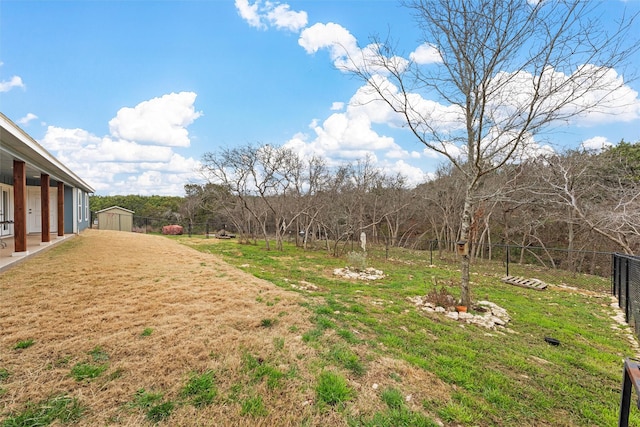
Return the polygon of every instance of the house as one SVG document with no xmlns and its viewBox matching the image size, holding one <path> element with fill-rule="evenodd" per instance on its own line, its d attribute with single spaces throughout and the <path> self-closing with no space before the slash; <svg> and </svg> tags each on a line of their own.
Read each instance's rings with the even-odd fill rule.
<svg viewBox="0 0 640 427">
<path fill-rule="evenodd" d="M 132 232 L 133 228 L 133 217 L 134 211 L 129 210 L 118 206 L 111 206 L 113 207 L 106 208 L 96 212 L 97 216 L 98 229 L 103 230 L 111 230 Z"/>
<path fill-rule="evenodd" d="M 14 242 L 12 256 L 28 255 L 27 240 L 33 240 L 33 235 L 41 235 L 41 245 L 50 244 L 52 233 L 55 238 L 82 231 L 90 226 L 89 194 L 95 190 L 48 152 L 30 136 L 0 112 L 0 239 Z"/>
</svg>

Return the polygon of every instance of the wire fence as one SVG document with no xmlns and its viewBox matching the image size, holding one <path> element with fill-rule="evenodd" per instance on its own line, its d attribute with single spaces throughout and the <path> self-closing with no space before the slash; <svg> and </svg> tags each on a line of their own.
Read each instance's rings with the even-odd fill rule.
<svg viewBox="0 0 640 427">
<path fill-rule="evenodd" d="M 471 257 L 471 263 L 477 270 L 485 267 L 495 272 L 497 263 L 505 276 L 513 276 L 539 280 L 549 284 L 561 285 L 601 291 L 606 291 L 611 287 L 612 263 L 612 253 L 593 250 L 571 250 L 567 249 L 499 244 L 484 244 L 465 248 Z M 118 230 L 145 233 L 162 233 L 164 225 L 178 225 L 182 227 L 182 234 L 188 235 L 219 236 L 221 231 L 227 229 L 227 224 L 217 219 L 197 223 L 186 220 L 152 218 L 129 214 L 127 218 L 121 217 L 116 221 L 113 216 L 106 218 L 98 214 L 94 216 L 93 227 L 103 229 L 112 229 L 114 224 L 118 224 Z M 459 263 L 458 242 L 423 239 L 408 239 L 401 242 L 401 246 L 424 251 L 432 265 L 444 264 L 453 265 Z M 294 241 L 290 236 L 284 236 L 286 240 Z M 353 239 L 358 239 L 354 233 Z"/>
</svg>

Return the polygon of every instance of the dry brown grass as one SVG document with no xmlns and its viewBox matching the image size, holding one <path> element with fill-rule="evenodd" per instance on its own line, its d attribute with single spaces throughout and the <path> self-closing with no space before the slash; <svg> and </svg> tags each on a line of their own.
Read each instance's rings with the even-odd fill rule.
<svg viewBox="0 0 640 427">
<path fill-rule="evenodd" d="M 302 342 L 301 334 L 312 327 L 309 312 L 299 305 L 301 297 L 232 267 L 214 256 L 199 252 L 162 237 L 120 232 L 88 230 L 0 275 L 0 367 L 9 371 L 10 376 L 0 384 L 0 418 L 21 411 L 27 402 L 36 402 L 61 393 L 78 398 L 88 409 L 80 420 L 79 425 L 147 425 L 143 411 L 130 408 L 137 390 L 163 392 L 166 400 L 179 401 L 181 389 L 193 372 L 214 371 L 218 394 L 214 404 L 199 409 L 185 403 L 176 407 L 167 425 L 249 425 L 253 426 L 296 425 L 306 422 L 312 425 L 345 425 L 344 415 L 335 410 L 323 410 L 314 405 L 315 378 L 321 368 L 318 351 Z M 357 393 L 354 414 L 379 410 L 382 404 L 375 396 L 374 383 L 381 388 L 392 384 L 392 372 L 403 376 L 406 390 L 415 390 L 415 401 L 427 394 L 447 398 L 447 387 L 427 373 L 395 360 L 380 358 L 371 362 L 371 367 L 363 377 L 349 379 Z M 284 380 L 280 387 L 269 388 L 265 381 L 252 380 L 243 361 L 243 354 L 250 354 L 284 373 L 295 369 L 296 374 Z M 109 355 L 109 369 L 96 379 L 78 382 L 69 375 L 73 365 L 92 359 L 87 353 L 98 346 Z M 240 416 L 240 399 L 260 395 L 269 414 L 261 417 Z M 16 342 L 32 338 L 36 344 L 26 349 L 14 350 Z M 264 328 L 263 319 L 276 320 L 273 326 Z M 146 327 L 154 329 L 150 336 L 141 335 Z M 276 338 L 285 346 L 273 345 Z"/>
</svg>

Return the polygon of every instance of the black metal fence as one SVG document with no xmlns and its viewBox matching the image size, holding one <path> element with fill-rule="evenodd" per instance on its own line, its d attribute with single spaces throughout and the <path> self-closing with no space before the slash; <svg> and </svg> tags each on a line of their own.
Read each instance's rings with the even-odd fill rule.
<svg viewBox="0 0 640 427">
<path fill-rule="evenodd" d="M 495 272 L 496 263 L 501 263 L 503 270 L 504 276 L 516 276 L 531 279 L 537 279 L 549 284 L 578 287 L 605 292 L 609 288 L 612 269 L 612 252 L 589 250 L 574 250 L 559 248 L 497 244 L 469 248 L 472 264 L 477 268 L 486 265 L 491 267 Z M 430 263 L 436 265 L 440 263 L 458 263 L 459 259 L 456 255 L 455 244 L 434 240 L 424 245 L 420 249 L 429 251 Z"/>
<path fill-rule="evenodd" d="M 612 294 L 618 298 L 618 304 L 625 314 L 625 319 L 628 324 L 634 328 L 636 336 L 640 336 L 640 257 L 621 254 L 612 254 L 613 271 L 612 269 Z"/>
</svg>

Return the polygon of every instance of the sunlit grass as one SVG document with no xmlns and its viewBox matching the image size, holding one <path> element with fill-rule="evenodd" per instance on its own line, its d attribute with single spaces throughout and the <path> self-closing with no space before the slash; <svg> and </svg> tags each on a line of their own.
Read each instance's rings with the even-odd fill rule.
<svg viewBox="0 0 640 427">
<path fill-rule="evenodd" d="M 607 281 L 554 271 L 554 276 L 546 276 L 549 284 L 568 284 L 577 288 L 601 293 L 582 293 L 552 286 L 543 292 L 503 284 L 504 266 L 499 262 L 472 266 L 472 296 L 475 300 L 486 299 L 506 308 L 512 318 L 507 329 L 490 330 L 419 312 L 405 298 L 425 294 L 432 288 L 434 279 L 457 298 L 459 271 L 456 262 L 431 260 L 429 253 L 391 248 L 388 258 L 373 246 L 367 255 L 367 265 L 384 271 L 386 278 L 373 282 L 357 282 L 333 276 L 332 269 L 345 266 L 345 257 L 334 257 L 323 250 L 305 251 L 286 243 L 283 251 L 266 251 L 263 245 L 240 245 L 232 241 L 198 244 L 200 250 L 221 255 L 232 265 L 250 265 L 244 269 L 283 288 L 299 293 L 307 301 L 313 328 L 301 331 L 302 341 L 321 352 L 326 364 L 341 370 L 346 388 L 367 370 L 367 363 L 358 354 L 383 355 L 404 360 L 419 368 L 432 373 L 457 390 L 449 401 L 435 400 L 425 403 L 424 410 L 446 423 L 469 425 L 519 425 L 558 424 L 607 426 L 616 424 L 619 401 L 622 359 L 634 353 L 625 337 L 613 328 Z M 432 425 L 432 421 L 401 406 L 398 397 L 402 392 L 401 384 L 395 391 L 387 391 L 383 399 L 389 408 L 370 417 L 347 418 L 352 425 L 399 425 L 411 418 L 416 425 Z M 303 291 L 290 286 L 302 280 L 320 287 L 318 291 Z M 561 341 L 560 347 L 552 347 L 543 340 L 546 335 Z M 342 404 L 354 404 L 347 397 L 336 399 Z M 640 423 L 639 414 L 631 412 L 633 422 Z"/>
</svg>

